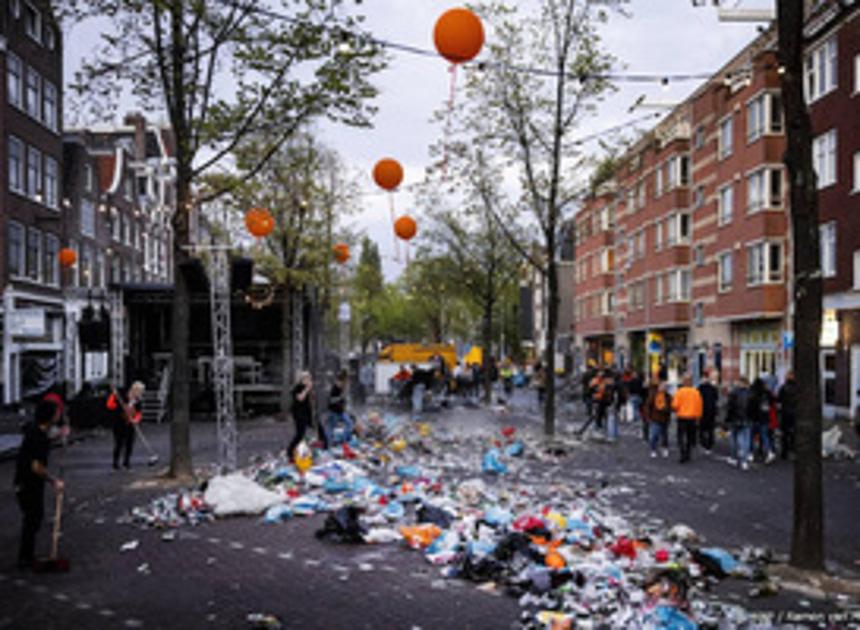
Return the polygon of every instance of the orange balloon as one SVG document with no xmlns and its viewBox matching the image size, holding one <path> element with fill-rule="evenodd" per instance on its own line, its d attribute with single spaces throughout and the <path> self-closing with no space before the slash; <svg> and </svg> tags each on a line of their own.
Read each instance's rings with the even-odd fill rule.
<svg viewBox="0 0 860 630">
<path fill-rule="evenodd" d="M 394 228 L 395 234 L 400 238 L 407 241 L 411 240 L 417 234 L 417 225 L 414 219 L 406 215 L 400 217 L 395 221 Z"/>
<path fill-rule="evenodd" d="M 62 248 L 58 253 L 58 258 L 61 266 L 65 268 L 70 267 L 76 263 L 77 259 L 77 254 L 73 249 L 69 248 Z"/>
<path fill-rule="evenodd" d="M 271 214 L 267 209 L 259 208 L 253 208 L 246 213 L 245 218 L 246 227 L 253 236 L 260 238 L 268 236 L 274 230 L 274 220 Z"/>
<path fill-rule="evenodd" d="M 474 58 L 480 51 L 484 42 L 484 31 L 480 18 L 471 11 L 465 8 L 455 8 L 447 11 L 438 18 L 434 28 L 434 43 L 439 54 L 449 61 L 455 64 L 466 62 Z"/>
<path fill-rule="evenodd" d="M 349 246 L 344 243 L 338 243 L 333 246 L 333 251 L 335 259 L 339 264 L 343 264 L 347 262 L 350 257 L 350 253 Z"/>
<path fill-rule="evenodd" d="M 396 189 L 402 181 L 404 174 L 403 169 L 399 162 L 391 158 L 385 158 L 378 161 L 374 167 L 373 172 L 374 181 L 382 188 L 390 191 Z"/>
</svg>

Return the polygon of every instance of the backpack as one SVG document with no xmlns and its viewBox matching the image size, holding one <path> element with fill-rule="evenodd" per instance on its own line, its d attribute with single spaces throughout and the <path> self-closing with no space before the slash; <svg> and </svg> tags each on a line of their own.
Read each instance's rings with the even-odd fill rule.
<svg viewBox="0 0 860 630">
<path fill-rule="evenodd" d="M 664 391 L 658 391 L 655 396 L 654 403 L 654 408 L 659 411 L 665 411 L 668 407 L 666 395 Z"/>
</svg>

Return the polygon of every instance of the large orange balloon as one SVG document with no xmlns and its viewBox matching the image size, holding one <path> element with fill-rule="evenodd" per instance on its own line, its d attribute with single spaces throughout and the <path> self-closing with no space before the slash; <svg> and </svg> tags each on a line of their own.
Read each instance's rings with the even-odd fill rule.
<svg viewBox="0 0 860 630">
<path fill-rule="evenodd" d="M 446 59 L 454 64 L 466 62 L 474 58 L 480 51 L 484 42 L 484 32 L 480 18 L 471 11 L 465 8 L 455 8 L 444 12 L 437 21 L 434 28 L 434 41 L 437 51 Z"/>
<path fill-rule="evenodd" d="M 335 260 L 340 264 L 344 264 L 348 261 L 350 257 L 350 253 L 349 246 L 344 243 L 338 243 L 333 246 L 333 252 Z"/>
<path fill-rule="evenodd" d="M 69 248 L 62 248 L 58 253 L 58 258 L 61 266 L 65 268 L 70 267 L 76 263 L 77 259 L 77 254 L 73 249 Z"/>
<path fill-rule="evenodd" d="M 378 186 L 386 190 L 393 190 L 398 187 L 404 177 L 403 169 L 399 162 L 391 158 L 385 158 L 378 161 L 374 167 L 373 172 L 373 177 Z"/>
<path fill-rule="evenodd" d="M 258 238 L 262 238 L 268 236 L 274 230 L 274 220 L 271 214 L 267 209 L 259 208 L 253 208 L 245 214 L 245 224 L 250 234 Z"/>
<path fill-rule="evenodd" d="M 395 222 L 394 226 L 395 234 L 400 238 L 407 241 L 411 240 L 417 234 L 417 225 L 414 219 L 413 219 L 407 215 L 405 215 L 398 218 Z"/>
</svg>

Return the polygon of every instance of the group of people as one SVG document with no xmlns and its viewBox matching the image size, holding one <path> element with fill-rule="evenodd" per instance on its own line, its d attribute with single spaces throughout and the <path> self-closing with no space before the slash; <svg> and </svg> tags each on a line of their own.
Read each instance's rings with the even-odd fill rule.
<svg viewBox="0 0 860 630">
<path fill-rule="evenodd" d="M 355 429 L 355 424 L 352 417 L 347 411 L 347 396 L 349 380 L 349 372 L 344 369 L 339 371 L 329 391 L 326 421 L 324 425 L 321 421 L 316 422 L 318 440 L 325 449 L 349 441 Z M 296 449 L 305 436 L 308 429 L 314 425 L 314 385 L 311 373 L 303 370 L 291 391 L 290 411 L 295 423 L 295 433 L 287 448 L 290 459 L 294 459 Z"/>
<path fill-rule="evenodd" d="M 633 422 L 641 423 L 643 439 L 648 442 L 652 457 L 669 457 L 669 428 L 674 415 L 680 462 L 685 463 L 691 460 L 693 450 L 698 443 L 706 454 L 711 454 L 715 444 L 715 433 L 721 409 L 721 397 L 726 397 L 724 423 L 729 431 L 730 463 L 746 470 L 757 454 L 767 465 L 775 459 L 777 450 L 774 437 L 779 428 L 781 441 L 779 450 L 782 458 L 787 458 L 794 449 L 797 386 L 792 372 L 788 372 L 783 384 L 777 387 L 774 379 L 763 373 L 750 384 L 746 377 L 741 377 L 721 391 L 718 373 L 706 373 L 698 386 L 694 388 L 692 376 L 686 375 L 677 391 L 672 392 L 668 382 L 658 374 L 646 386 L 641 376 L 630 368 L 619 374 L 609 368 L 587 370 L 583 377 L 583 398 L 588 418 L 584 428 L 594 424 L 611 442 L 618 439 L 618 421 L 626 411 Z"/>
</svg>

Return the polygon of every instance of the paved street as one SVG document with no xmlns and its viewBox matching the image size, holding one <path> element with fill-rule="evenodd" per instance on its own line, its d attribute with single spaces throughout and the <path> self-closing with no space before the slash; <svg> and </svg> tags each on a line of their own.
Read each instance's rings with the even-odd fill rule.
<svg viewBox="0 0 860 630">
<path fill-rule="evenodd" d="M 288 627 L 317 628 L 490 628 L 509 627 L 518 620 L 520 609 L 515 598 L 481 592 L 472 583 L 439 579 L 438 571 L 418 555 L 397 545 L 356 547 L 318 542 L 313 535 L 323 518 L 294 519 L 281 525 L 264 525 L 256 518 L 236 518 L 179 530 L 174 542 L 162 542 L 160 531 L 142 530 L 116 521 L 131 508 L 165 492 L 154 481 L 160 467 L 146 467 L 146 452 L 138 447 L 132 472 L 112 472 L 109 468 L 110 436 L 105 433 L 72 445 L 62 462 L 70 491 L 61 554 L 71 559 L 71 573 L 58 575 L 20 574 L 13 569 L 19 519 L 10 488 L 13 464 L 0 464 L 3 510 L 0 519 L 0 541 L 5 552 L 0 560 L 0 628 L 208 627 L 241 628 L 250 612 L 273 614 Z M 714 545 L 733 548 L 748 544 L 771 546 L 779 554 L 787 550 L 790 523 L 791 467 L 784 461 L 743 474 L 715 457 L 696 456 L 690 465 L 681 466 L 674 458 L 651 460 L 629 426 L 618 445 L 591 442 L 575 448 L 555 463 L 541 464 L 553 477 L 618 487 L 614 500 L 628 512 L 688 524 Z M 860 489 L 860 466 L 856 463 L 826 463 L 828 553 L 833 567 L 846 575 L 860 571 L 860 542 L 856 536 L 857 494 Z M 522 410 L 529 402 L 521 399 L 511 411 L 458 410 L 429 416 L 432 423 L 490 435 L 502 424 L 514 424 L 527 433 L 540 430 L 537 417 Z M 244 459 L 281 447 L 290 434 L 287 425 L 270 421 L 241 425 L 241 454 Z M 764 600 L 747 600 L 748 583 L 728 581 L 719 587 L 718 593 L 764 611 L 799 606 L 796 595 L 786 593 Z M 213 461 L 214 425 L 195 424 L 192 437 L 198 466 Z M 167 454 L 167 426 L 146 426 L 146 431 L 159 453 Z M 120 553 L 120 546 L 135 539 L 140 542 L 136 550 Z M 812 609 L 833 609 L 831 604 L 812 602 Z M 564 420 L 561 433 L 569 432 L 576 423 Z M 46 549 L 49 528 L 46 523 L 41 540 Z M 55 450 L 51 464 L 56 466 L 63 455 Z"/>
</svg>

